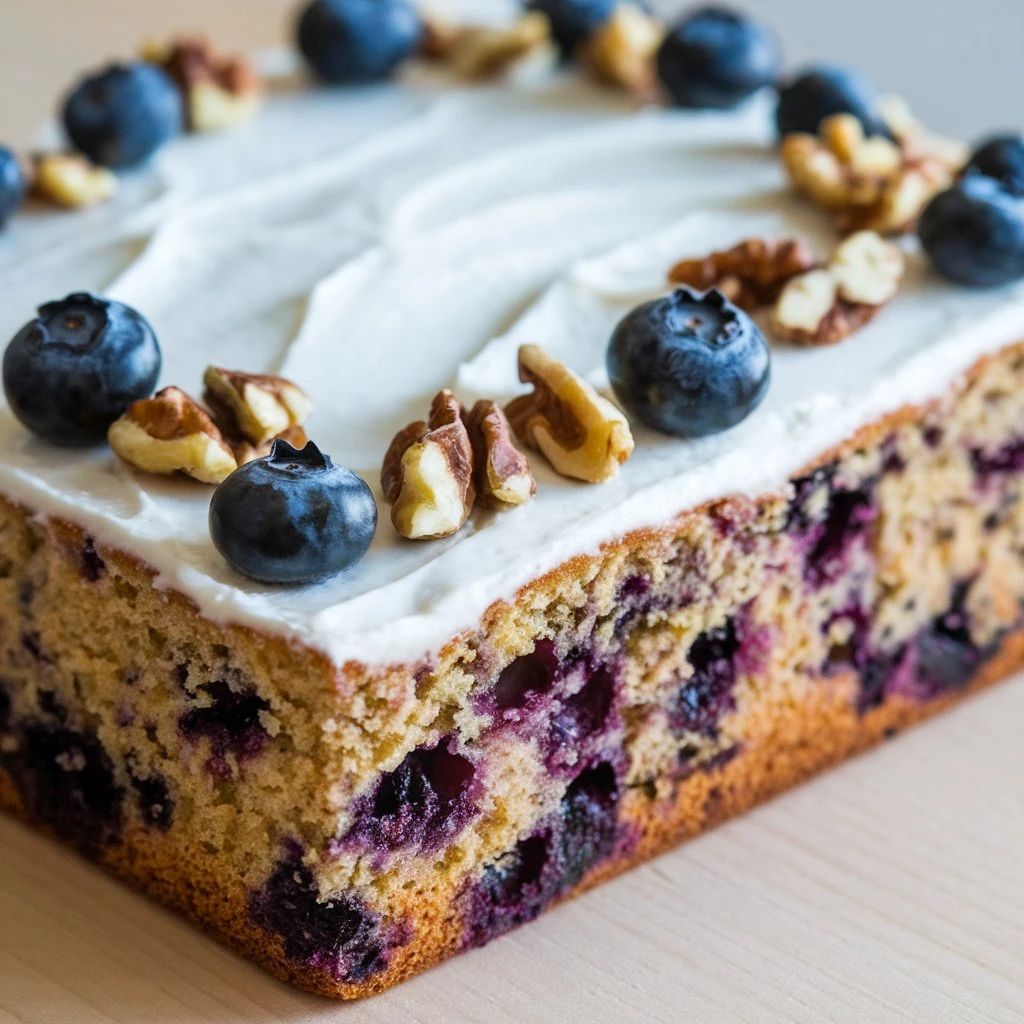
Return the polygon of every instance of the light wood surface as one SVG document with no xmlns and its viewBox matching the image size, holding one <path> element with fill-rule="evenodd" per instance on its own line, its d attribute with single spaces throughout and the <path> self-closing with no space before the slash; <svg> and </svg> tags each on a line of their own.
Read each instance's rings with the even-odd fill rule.
<svg viewBox="0 0 1024 1024">
<path fill-rule="evenodd" d="M 1021 678 L 762 809 L 547 916 L 539 922 L 372 1001 L 344 1007 L 292 992 L 79 860 L 5 819 L 0 819 L 0 1024 L 259 1024 L 273 1021 L 384 1024 L 671 1021 L 675 1024 L 731 1022 L 1008 1022 L 1024 1021 L 1024 685 Z M 0 138 L 22 145 L 76 71 L 110 55 L 131 52 L 142 35 L 199 26 L 240 50 L 280 39 L 289 0 L 185 0 L 156 4 L 134 0 L 0 0 Z M 940 127 L 955 128 L 971 114 L 972 89 L 990 98 L 977 130 L 1000 124 L 999 111 L 1023 99 L 1017 52 L 1024 9 L 1018 0 L 978 0 L 986 44 L 978 44 L 978 18 L 954 17 L 961 4 L 929 6 L 932 52 L 890 60 L 925 10 L 913 0 L 871 0 L 843 6 L 800 0 L 768 0 L 755 6 L 777 24 L 795 56 L 847 57 L 858 40 L 875 38 L 865 63 L 891 67 L 890 84 L 907 91 L 908 60 L 932 68 L 922 91 Z M 967 54 L 986 77 L 951 71 L 943 54 Z M 868 23 L 885 9 L 885 33 Z"/>
</svg>

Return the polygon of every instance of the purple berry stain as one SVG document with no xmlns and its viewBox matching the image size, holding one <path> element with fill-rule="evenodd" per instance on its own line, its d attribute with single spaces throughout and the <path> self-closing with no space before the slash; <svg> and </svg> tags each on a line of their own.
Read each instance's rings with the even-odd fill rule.
<svg viewBox="0 0 1024 1024">
<path fill-rule="evenodd" d="M 311 968 L 326 971 L 338 982 L 359 983 L 387 969 L 393 950 L 409 941 L 409 929 L 401 923 L 388 925 L 355 894 L 345 893 L 323 901 L 310 867 L 304 862 L 302 847 L 292 840 L 284 844 L 283 856 L 263 886 L 250 897 L 249 910 L 252 919 L 263 929 L 279 938 L 288 957 Z"/>
<path fill-rule="evenodd" d="M 568 787 L 556 811 L 542 822 L 534 833 L 520 841 L 515 848 L 488 866 L 479 881 L 469 888 L 468 924 L 464 941 L 467 946 L 479 946 L 538 916 L 547 906 L 578 884 L 591 869 L 614 852 L 618 836 L 617 812 L 620 793 L 616 772 L 609 762 L 600 762 L 583 770 Z"/>
<path fill-rule="evenodd" d="M 269 738 L 261 720 L 261 713 L 269 710 L 270 704 L 252 690 L 234 690 L 225 681 L 214 681 L 198 687 L 198 691 L 210 700 L 209 706 L 191 708 L 179 717 L 179 731 L 192 742 L 206 737 L 210 745 L 210 756 L 206 763 L 209 771 L 220 780 L 228 780 L 234 776 L 229 754 L 240 767 L 260 754 Z"/>
<path fill-rule="evenodd" d="M 455 741 L 449 737 L 433 747 L 413 749 L 395 770 L 383 774 L 372 791 L 355 803 L 352 826 L 341 842 L 343 848 L 369 850 L 379 854 L 401 849 L 413 849 L 428 853 L 437 851 L 459 834 L 475 814 L 480 787 L 473 762 L 455 750 Z"/>
</svg>

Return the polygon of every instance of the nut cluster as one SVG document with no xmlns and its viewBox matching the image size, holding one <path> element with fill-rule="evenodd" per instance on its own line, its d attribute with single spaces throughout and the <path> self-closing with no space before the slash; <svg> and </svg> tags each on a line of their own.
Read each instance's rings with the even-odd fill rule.
<svg viewBox="0 0 1024 1024">
<path fill-rule="evenodd" d="M 682 260 L 669 270 L 669 284 L 687 286 L 702 292 L 715 287 L 730 301 L 749 314 L 774 303 L 788 280 L 813 268 L 816 262 L 808 246 L 800 239 L 784 239 L 773 243 L 759 239 L 748 239 L 727 250 L 714 252 L 705 257 Z"/>
<path fill-rule="evenodd" d="M 302 425 L 313 407 L 307 395 L 293 383 L 281 377 L 249 374 L 210 366 L 204 374 L 204 400 L 209 410 L 176 386 L 165 388 L 152 398 L 135 402 L 111 427 L 107 436 L 111 447 L 123 461 L 144 472 L 166 475 L 181 473 L 205 483 L 218 484 L 241 465 L 268 454 L 274 439 L 285 439 L 294 447 L 303 448 L 308 440 Z"/>
<path fill-rule="evenodd" d="M 825 266 L 810 270 L 791 279 L 782 290 L 772 312 L 773 331 L 783 339 L 798 345 L 828 345 L 842 340 L 872 320 L 897 293 L 905 268 L 904 257 L 899 248 L 872 231 L 861 231 L 850 236 L 839 245 Z"/>
<path fill-rule="evenodd" d="M 223 57 L 213 50 L 208 40 L 201 37 L 184 37 L 167 45 L 156 43 L 145 44 L 142 50 L 143 59 L 163 68 L 181 91 L 189 130 L 196 132 L 219 131 L 250 119 L 258 110 L 261 94 L 261 85 L 258 77 L 248 62 L 240 58 Z"/>
<path fill-rule="evenodd" d="M 823 121 L 817 136 L 798 132 L 784 137 L 781 146 L 781 159 L 794 186 L 818 205 L 836 214 L 838 228 L 844 233 L 868 229 L 883 234 L 900 234 L 912 230 L 923 208 L 933 196 L 950 185 L 960 167 L 962 154 L 947 144 L 930 144 L 932 137 L 906 123 L 903 129 L 907 134 L 897 143 L 884 136 L 866 136 L 859 120 L 851 114 L 836 114 Z"/>
<path fill-rule="evenodd" d="M 627 3 L 619 3 L 606 21 L 592 33 L 580 49 L 579 58 L 598 80 L 643 96 L 653 95 L 657 87 L 655 57 L 666 31 L 663 23 L 646 12 L 642 7 Z"/>
<path fill-rule="evenodd" d="M 471 79 L 480 79 L 505 74 L 524 61 L 551 52 L 550 25 L 547 18 L 539 12 L 526 12 L 509 26 L 462 25 L 450 22 L 435 14 L 424 15 L 424 37 L 421 46 L 421 55 L 428 60 L 443 64 L 459 76 Z"/>
<path fill-rule="evenodd" d="M 628 423 L 622 412 L 570 369 L 536 345 L 523 345 L 519 351 L 519 375 L 521 380 L 534 386 L 532 392 L 514 399 L 507 407 L 506 412 L 517 437 L 526 445 L 541 452 L 559 474 L 573 479 L 594 483 L 610 480 L 618 474 L 619 468 L 633 453 L 634 443 Z"/>
<path fill-rule="evenodd" d="M 35 154 L 31 158 L 31 191 L 33 196 L 41 201 L 67 209 L 74 209 L 98 204 L 111 198 L 118 189 L 118 179 L 110 170 L 93 164 L 81 154 L 65 152 Z"/>
<path fill-rule="evenodd" d="M 434 539 L 453 535 L 465 524 L 477 500 L 492 506 L 516 506 L 531 500 L 536 487 L 526 459 L 514 445 L 507 419 L 497 403 L 485 400 L 477 403 L 468 414 L 451 391 L 444 389 L 434 398 L 428 421 L 417 421 L 400 431 L 390 445 L 384 459 L 381 481 L 386 500 L 392 505 L 391 519 L 399 534 L 411 540 Z"/>
</svg>

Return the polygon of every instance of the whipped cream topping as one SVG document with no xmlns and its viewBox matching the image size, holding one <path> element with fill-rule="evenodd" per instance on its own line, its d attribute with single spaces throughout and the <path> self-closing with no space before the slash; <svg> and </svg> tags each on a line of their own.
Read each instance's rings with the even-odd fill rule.
<svg viewBox="0 0 1024 1024">
<path fill-rule="evenodd" d="M 213 549 L 206 526 L 210 489 L 190 481 L 142 476 L 106 451 L 59 450 L 34 439 L 0 405 L 0 491 L 34 509 L 78 523 L 100 542 L 134 554 L 157 571 L 159 585 L 184 592 L 209 616 L 273 631 L 322 649 L 335 659 L 380 663 L 419 658 L 478 621 L 489 605 L 565 559 L 713 497 L 778 490 L 798 467 L 884 412 L 938 395 L 982 354 L 1024 337 L 1024 289 L 971 293 L 938 280 L 908 243 L 908 277 L 899 296 L 870 326 L 835 347 L 809 350 L 775 347 L 772 388 L 763 406 L 740 427 L 717 437 L 683 442 L 636 428 L 637 451 L 613 483 L 595 486 L 564 481 L 531 453 L 539 495 L 525 508 L 497 513 L 478 511 L 458 536 L 429 544 L 403 541 L 392 529 L 379 487 L 380 461 L 395 431 L 423 414 L 437 389 L 451 385 L 465 402 L 519 393 L 515 355 L 521 342 L 537 342 L 604 390 L 604 352 L 615 322 L 637 303 L 663 293 L 670 264 L 751 238 L 801 234 L 824 256 L 836 242 L 827 219 L 789 196 L 773 147 L 768 96 L 729 114 L 642 109 L 567 72 L 487 86 L 460 86 L 419 69 L 392 86 L 337 91 L 311 89 L 296 76 L 278 75 L 261 117 L 229 134 L 177 140 L 148 169 L 129 177 L 114 203 L 76 214 L 37 212 L 16 219 L 0 241 L 0 340 L 12 336 L 40 302 L 88 288 L 132 304 L 152 322 L 166 356 L 162 381 L 198 395 L 206 364 L 285 375 L 307 389 L 317 405 L 307 430 L 325 451 L 369 480 L 381 505 L 381 523 L 372 549 L 355 570 L 318 586 L 278 589 L 232 573 Z"/>
</svg>

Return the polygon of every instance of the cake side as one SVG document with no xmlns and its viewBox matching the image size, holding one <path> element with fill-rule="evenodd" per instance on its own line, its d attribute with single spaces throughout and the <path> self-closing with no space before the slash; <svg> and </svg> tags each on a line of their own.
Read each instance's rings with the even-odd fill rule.
<svg viewBox="0 0 1024 1024">
<path fill-rule="evenodd" d="M 892 413 L 823 457 L 780 494 L 718 501 L 685 513 L 664 529 L 639 532 L 533 582 L 512 603 L 493 606 L 478 632 L 455 639 L 434 659 L 383 670 L 351 664 L 338 671 L 318 652 L 200 617 L 186 598 L 154 588 L 149 572 L 128 556 L 99 548 L 71 524 L 47 523 L 4 501 L 0 590 L 0 801 L 213 930 L 283 977 L 328 995 L 357 996 L 379 990 L 460 949 L 487 941 L 577 891 L 692 835 L 1005 674 L 1020 662 L 1024 532 L 1019 425 L 1024 419 L 1024 344 L 983 360 L 946 399 Z"/>
</svg>

